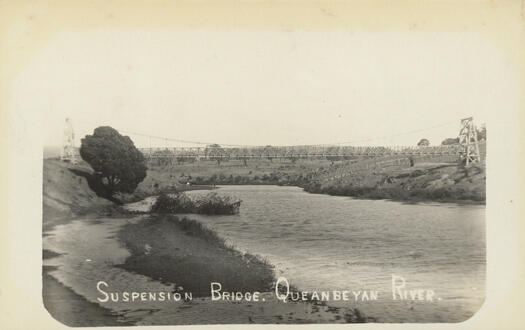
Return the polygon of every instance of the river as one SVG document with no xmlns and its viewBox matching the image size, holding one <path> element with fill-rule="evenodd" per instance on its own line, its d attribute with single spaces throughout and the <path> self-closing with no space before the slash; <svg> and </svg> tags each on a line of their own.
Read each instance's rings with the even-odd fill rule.
<svg viewBox="0 0 525 330">
<path fill-rule="evenodd" d="M 467 319 L 479 310 L 484 300 L 485 292 L 486 251 L 485 246 L 485 206 L 432 203 L 411 204 L 381 200 L 366 200 L 307 193 L 296 187 L 262 186 L 223 186 L 217 190 L 220 194 L 235 195 L 242 199 L 240 214 L 232 216 L 211 216 L 191 215 L 219 233 L 239 249 L 263 256 L 276 266 L 277 275 L 286 277 L 290 283 L 302 290 L 376 290 L 380 293 L 377 301 L 359 301 L 353 305 L 384 322 L 459 322 Z M 408 289 L 432 289 L 435 293 L 434 301 L 430 302 L 392 300 L 392 274 L 404 277 Z M 202 191 L 194 191 L 190 194 L 202 194 Z"/>
<path fill-rule="evenodd" d="M 379 292 L 378 299 L 369 301 L 330 301 L 331 306 L 357 308 L 380 322 L 458 322 L 466 320 L 481 308 L 485 295 L 485 207 L 481 205 L 466 205 L 431 203 L 412 204 L 380 200 L 364 200 L 307 193 L 296 187 L 262 186 L 222 186 L 216 191 L 220 194 L 235 195 L 243 200 L 239 214 L 226 216 L 187 215 L 213 229 L 238 249 L 267 258 L 276 268 L 276 275 L 286 277 L 290 284 L 304 291 L 342 290 Z M 216 306 L 201 302 L 189 310 L 184 306 L 154 303 L 131 305 L 96 301 L 99 294 L 93 287 L 100 279 L 110 283 L 112 289 L 121 291 L 138 288 L 156 291 L 171 290 L 173 287 L 114 266 L 122 263 L 130 254 L 115 238 L 116 233 L 125 223 L 141 221 L 144 215 L 132 218 L 112 219 L 81 219 L 57 226 L 44 236 L 44 248 L 62 254 L 58 257 L 46 260 L 44 264 L 58 267 L 49 273 L 77 294 L 117 313 L 125 319 L 144 324 L 178 324 L 234 322 L 243 322 L 250 305 L 234 305 L 239 309 L 238 320 Z M 406 281 L 407 289 L 431 289 L 435 294 L 433 302 L 392 300 L 392 274 L 403 277 Z M 154 198 L 149 198 L 128 207 L 137 209 L 146 209 Z M 260 323 L 273 322 L 267 311 L 268 317 Z M 207 191 L 192 191 L 188 194 L 203 194 Z M 285 307 L 282 303 L 271 308 L 279 309 Z M 217 313 L 210 314 L 211 305 Z"/>
</svg>

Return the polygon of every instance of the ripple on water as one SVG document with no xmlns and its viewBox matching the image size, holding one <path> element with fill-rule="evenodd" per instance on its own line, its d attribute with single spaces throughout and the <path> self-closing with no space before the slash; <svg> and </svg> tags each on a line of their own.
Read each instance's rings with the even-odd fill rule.
<svg viewBox="0 0 525 330">
<path fill-rule="evenodd" d="M 233 194 L 243 199 L 240 214 L 233 216 L 213 216 L 191 215 L 229 240 L 240 250 L 263 256 L 276 266 L 276 273 L 287 278 L 295 286 L 303 290 L 377 290 L 381 292 L 379 301 L 338 304 L 347 307 L 356 307 L 383 322 L 458 322 L 466 319 L 479 309 L 485 297 L 485 229 L 484 210 L 483 206 L 428 203 L 420 204 L 408 204 L 386 201 L 371 201 L 306 193 L 295 187 L 257 186 L 227 186 L 217 190 L 221 194 Z M 116 291 L 125 291 L 131 288 L 140 288 L 144 291 L 167 291 L 173 287 L 137 274 L 130 273 L 114 266 L 122 263 L 129 254 L 113 237 L 120 227 L 130 221 L 140 221 L 140 216 L 132 219 L 101 219 L 98 223 L 85 219 L 58 226 L 44 238 L 44 247 L 63 255 L 46 260 L 44 264 L 59 266 L 50 274 L 88 300 L 96 302 L 97 294 L 93 284 L 103 279 Z M 203 303 L 190 311 L 181 312 L 180 305 L 161 305 L 151 302 L 146 305 L 118 304 L 107 302 L 100 305 L 124 314 L 139 315 L 143 324 L 177 324 L 172 318 L 194 315 L 199 312 L 206 314 L 207 304 Z M 432 303 L 392 302 L 390 289 L 392 273 L 405 277 L 410 288 L 432 288 L 440 299 Z M 149 207 L 153 199 L 131 205 L 138 210 Z M 153 313 L 141 312 L 144 307 Z M 220 320 L 221 315 L 215 315 L 215 320 Z"/>
<path fill-rule="evenodd" d="M 478 310 L 484 300 L 485 266 L 485 223 L 483 206 L 430 203 L 402 203 L 380 200 L 361 200 L 344 197 L 309 194 L 296 187 L 258 186 L 224 186 L 217 191 L 221 194 L 234 194 L 243 200 L 239 216 L 233 221 L 223 217 L 193 216 L 234 242 L 239 249 L 267 257 L 290 282 L 304 290 L 365 288 L 379 290 L 385 293 L 385 300 L 360 306 L 371 315 L 382 315 L 381 319 L 394 321 L 455 322 L 464 320 Z M 412 287 L 431 288 L 443 299 L 432 304 L 406 305 L 386 299 L 390 291 L 392 273 L 403 276 Z M 476 291 L 468 289 L 473 286 L 483 288 Z M 240 226 L 248 221 L 252 226 Z"/>
</svg>

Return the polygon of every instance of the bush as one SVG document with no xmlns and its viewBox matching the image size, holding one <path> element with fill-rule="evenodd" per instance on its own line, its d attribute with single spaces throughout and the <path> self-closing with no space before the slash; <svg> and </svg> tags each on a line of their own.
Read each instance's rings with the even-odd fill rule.
<svg viewBox="0 0 525 330">
<path fill-rule="evenodd" d="M 242 201 L 236 197 L 226 196 L 220 196 L 215 192 L 211 192 L 203 196 L 199 196 L 193 199 L 182 193 L 170 196 L 164 193 L 160 194 L 151 209 L 151 212 L 156 213 L 194 213 L 212 215 L 220 215 L 235 214 L 239 212 L 240 205 Z"/>
<path fill-rule="evenodd" d="M 241 200 L 235 197 L 225 196 L 220 196 L 215 192 L 210 192 L 203 197 L 195 201 L 196 213 L 212 215 L 215 214 L 234 214 L 238 213 L 240 208 Z"/>
<path fill-rule="evenodd" d="M 191 200 L 186 194 L 182 193 L 170 196 L 164 193 L 161 193 L 152 207 L 150 212 L 159 213 L 192 213 L 194 206 Z"/>
</svg>

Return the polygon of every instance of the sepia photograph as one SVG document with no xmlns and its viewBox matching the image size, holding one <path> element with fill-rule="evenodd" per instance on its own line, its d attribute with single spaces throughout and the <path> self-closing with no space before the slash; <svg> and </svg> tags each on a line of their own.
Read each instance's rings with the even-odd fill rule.
<svg viewBox="0 0 525 330">
<path fill-rule="evenodd" d="M 431 30 L 424 21 L 410 21 L 401 28 L 362 28 L 364 24 L 314 27 L 301 23 L 263 26 L 237 23 L 221 27 L 190 20 L 175 26 L 71 27 L 60 29 L 44 41 L 9 86 L 9 100 L 28 124 L 19 128 L 20 135 L 34 125 L 42 134 L 26 147 L 41 151 L 33 164 L 41 173 L 30 178 L 41 187 L 35 208 L 41 213 L 41 242 L 37 248 L 41 264 L 37 280 L 43 309 L 53 319 L 68 327 L 153 326 L 256 324 L 307 324 L 390 323 L 442 324 L 467 322 L 481 310 L 487 298 L 488 238 L 487 197 L 493 156 L 486 144 L 497 144 L 499 124 L 491 119 L 497 109 L 512 109 L 519 87 L 512 78 L 514 71 L 494 41 L 471 28 Z M 345 17 L 345 11 L 320 5 L 317 12 L 331 22 Z M 102 19 L 119 20 L 119 10 L 103 9 Z M 42 19 L 37 9 L 32 19 Z"/>
<path fill-rule="evenodd" d="M 244 32 L 133 32 L 63 34 L 32 72 L 45 75 L 57 64 L 63 73 L 48 83 L 41 103 L 52 105 L 43 164 L 43 302 L 52 315 L 70 325 L 146 324 L 394 322 L 459 322 L 468 319 L 480 308 L 485 296 L 485 181 L 486 139 L 485 112 L 498 102 L 491 95 L 492 86 L 478 83 L 488 80 L 487 69 L 497 73 L 497 67 L 480 70 L 479 51 L 484 45 L 466 36 L 378 35 L 337 32 L 270 32 L 256 37 Z M 87 306 L 75 314 L 60 304 L 65 298 Z M 381 55 L 396 42 L 407 46 L 390 50 L 388 58 Z M 238 42 L 244 45 L 233 54 L 229 50 Z M 78 64 L 88 51 L 90 61 Z M 474 84 L 469 94 L 460 87 Z M 174 47 L 186 39 L 185 48 Z M 91 47 L 105 52 L 90 52 Z"/>
</svg>

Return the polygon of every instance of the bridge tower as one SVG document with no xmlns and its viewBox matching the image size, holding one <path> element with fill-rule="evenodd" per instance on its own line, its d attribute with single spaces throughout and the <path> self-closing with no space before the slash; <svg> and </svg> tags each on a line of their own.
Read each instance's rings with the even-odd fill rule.
<svg viewBox="0 0 525 330">
<path fill-rule="evenodd" d="M 74 133 L 72 122 L 69 118 L 65 118 L 65 124 L 63 138 L 63 142 L 62 146 L 60 159 L 66 162 L 70 162 L 77 165 L 78 160 L 75 146 Z"/>
<path fill-rule="evenodd" d="M 463 147 L 462 158 L 465 159 L 465 165 L 467 166 L 471 163 L 480 162 L 480 155 L 476 128 L 473 121 L 473 117 L 469 117 L 461 120 L 461 126 L 459 134 L 459 144 Z"/>
</svg>

